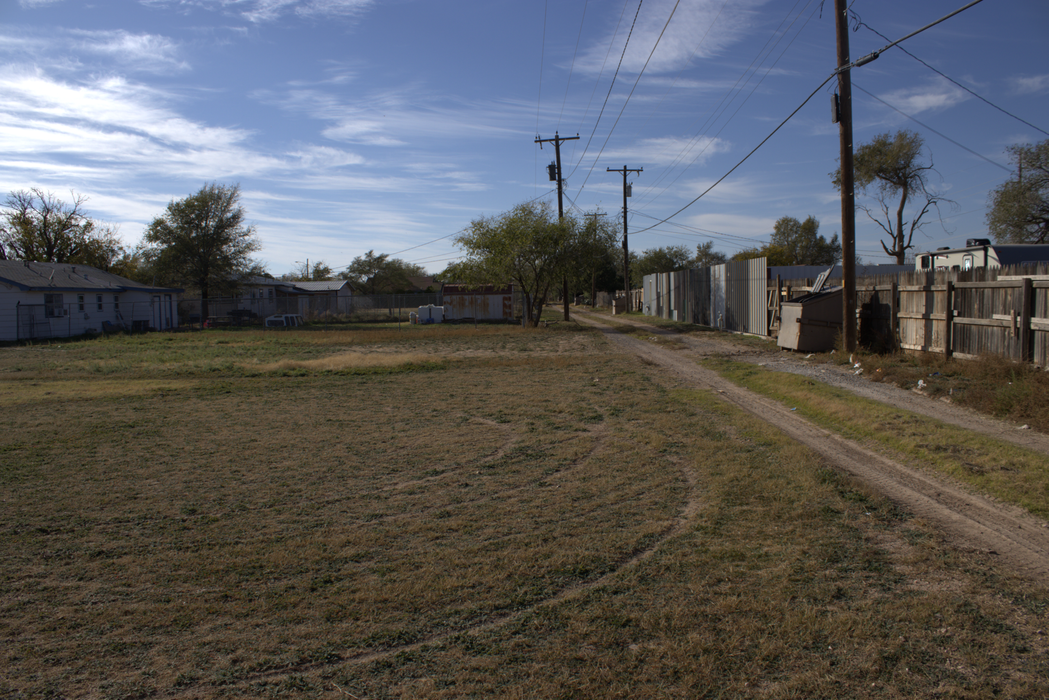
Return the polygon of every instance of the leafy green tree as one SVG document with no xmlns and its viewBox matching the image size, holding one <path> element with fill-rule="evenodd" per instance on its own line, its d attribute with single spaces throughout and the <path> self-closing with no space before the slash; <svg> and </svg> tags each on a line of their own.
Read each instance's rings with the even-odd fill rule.
<svg viewBox="0 0 1049 700">
<path fill-rule="evenodd" d="M 830 241 L 818 233 L 820 222 L 810 215 L 804 222 L 800 222 L 795 218 L 787 216 L 780 218 L 775 224 L 770 244 L 782 248 L 788 260 L 787 265 L 832 265 L 841 258 L 841 245 L 837 234 L 834 234 Z"/>
<path fill-rule="evenodd" d="M 237 277 L 264 272 L 260 265 L 249 256 L 261 247 L 253 226 L 245 223 L 246 213 L 240 202 L 240 185 L 227 186 L 207 183 L 198 192 L 183 199 L 170 202 L 164 213 L 149 224 L 144 235 L 143 257 L 160 279 L 166 282 L 194 288 L 201 294 L 201 320 L 207 317 L 207 300 L 213 293 L 232 290 Z"/>
<path fill-rule="evenodd" d="M 857 190 L 871 195 L 876 199 L 878 212 L 874 213 L 870 207 L 861 203 L 856 203 L 887 235 L 889 243 L 881 242 L 884 251 L 902 265 L 909 249 L 913 248 L 912 242 L 914 233 L 924 225 L 922 219 L 933 208 L 938 208 L 940 203 L 950 201 L 929 189 L 928 175 L 934 169 L 931 160 L 927 165 L 924 161 L 924 140 L 918 133 L 900 129 L 894 136 L 887 133 L 879 135 L 869 143 L 859 146 L 854 155 L 854 179 Z M 841 187 L 841 167 L 830 175 L 837 189 Z M 905 219 L 908 205 L 913 200 L 917 209 L 911 209 L 910 219 Z"/>
<path fill-rule="evenodd" d="M 71 202 L 67 203 L 48 192 L 35 188 L 10 193 L 0 212 L 0 257 L 40 262 L 83 264 L 120 275 L 133 255 L 124 246 L 115 227 L 98 223 L 86 215 L 82 209 L 87 197 L 73 193 Z"/>
<path fill-rule="evenodd" d="M 694 260 L 691 250 L 686 246 L 681 245 L 649 249 L 642 252 L 636 262 L 631 262 L 631 286 L 636 289 L 642 286 L 644 276 L 652 274 L 670 272 L 688 269 L 694 266 Z"/>
<path fill-rule="evenodd" d="M 991 191 L 986 219 L 990 233 L 998 243 L 1049 243 L 1049 139 L 1032 146 L 1028 144 L 1013 146 L 1008 149 L 1012 160 L 1017 166 L 1017 175 Z"/>
<path fill-rule="evenodd" d="M 571 259 L 572 246 L 579 224 L 572 216 L 559 220 L 547 201 L 533 201 L 517 205 L 512 210 L 496 216 L 474 220 L 466 231 L 455 237 L 455 243 L 465 251 L 465 257 L 446 271 L 448 278 L 467 284 L 504 284 L 512 282 L 525 295 L 525 319 L 534 326 L 538 325 L 543 307 L 554 285 L 559 285 L 564 274 L 573 267 Z"/>
<path fill-rule="evenodd" d="M 832 265 L 839 261 L 841 256 L 841 245 L 836 233 L 829 242 L 824 236 L 818 234 L 819 222 L 810 215 L 803 223 L 788 215 L 777 220 L 769 243 L 759 247 L 744 250 L 733 256 L 733 260 L 745 260 L 763 257 L 767 259 L 767 264 L 771 266 L 812 265 Z"/>
<path fill-rule="evenodd" d="M 725 254 L 713 249 L 713 241 L 709 241 L 697 245 L 696 254 L 693 263 L 693 267 L 698 268 L 703 268 L 710 267 L 722 264 L 726 262 L 727 258 Z"/>
<path fill-rule="evenodd" d="M 356 257 L 341 276 L 353 282 L 356 288 L 367 294 L 396 293 L 406 291 L 410 286 L 409 277 L 426 276 L 424 267 L 395 258 L 390 258 L 389 254 L 376 255 L 373 250 L 369 250 L 365 255 Z"/>
<path fill-rule="evenodd" d="M 615 289 L 615 271 L 617 244 L 619 237 L 618 224 L 610 221 L 598 212 L 585 214 L 582 222 L 576 225 L 570 258 L 575 263 L 569 266 L 569 282 L 574 294 L 588 292 L 593 304 L 598 291 L 610 291 Z"/>
</svg>

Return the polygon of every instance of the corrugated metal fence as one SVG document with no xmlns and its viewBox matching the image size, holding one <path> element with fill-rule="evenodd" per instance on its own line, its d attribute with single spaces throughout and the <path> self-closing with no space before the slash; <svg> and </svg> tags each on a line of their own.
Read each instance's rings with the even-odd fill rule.
<svg viewBox="0 0 1049 700">
<path fill-rule="evenodd" d="M 978 268 L 965 271 L 913 271 L 857 279 L 857 309 L 860 344 L 879 350 L 904 349 L 967 357 L 988 353 L 1049 368 L 1049 264 L 1009 268 Z M 777 290 L 774 282 L 768 282 L 764 260 L 734 263 L 708 268 L 645 276 L 643 311 L 648 315 L 765 336 L 775 335 L 777 303 L 806 293 L 812 281 L 794 279 Z M 827 285 L 840 285 L 839 279 L 828 279 Z"/>
<path fill-rule="evenodd" d="M 768 330 L 767 274 L 766 259 L 761 259 L 733 262 L 706 268 L 656 274 L 645 276 L 643 286 L 643 312 L 647 315 L 720 328 L 728 331 L 766 335 Z"/>
</svg>

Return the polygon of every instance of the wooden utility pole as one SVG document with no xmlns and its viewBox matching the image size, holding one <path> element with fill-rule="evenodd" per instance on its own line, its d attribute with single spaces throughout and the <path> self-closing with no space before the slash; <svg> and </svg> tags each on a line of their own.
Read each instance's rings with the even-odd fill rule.
<svg viewBox="0 0 1049 700">
<path fill-rule="evenodd" d="M 843 337 L 844 351 L 852 353 L 856 348 L 857 339 L 856 316 L 855 233 L 854 173 L 851 84 L 848 29 L 848 9 L 846 0 L 835 0 L 838 71 L 838 89 L 836 117 L 839 123 L 840 143 L 842 235 L 843 321 Z"/>
<path fill-rule="evenodd" d="M 558 210 L 559 220 L 563 219 L 564 214 L 563 209 L 563 185 L 562 170 L 560 152 L 560 146 L 562 142 L 570 140 L 579 140 L 578 134 L 574 137 L 559 137 L 558 132 L 555 130 L 555 137 L 551 139 L 542 139 L 537 136 L 534 142 L 539 144 L 542 150 L 542 144 L 548 142 L 553 142 L 555 147 L 556 171 L 557 192 Z M 567 273 L 563 274 L 563 306 L 564 320 L 567 321 L 570 319 L 568 294 L 569 296 Z"/>
<path fill-rule="evenodd" d="M 627 199 L 630 195 L 630 186 L 627 182 L 628 173 L 631 172 L 639 173 L 643 172 L 643 168 L 629 169 L 625 164 L 623 169 L 618 169 L 606 168 L 606 172 L 621 172 L 623 175 L 623 224 L 624 284 L 626 299 L 627 311 L 631 311 L 630 290 L 629 263 L 629 255 L 627 225 Z"/>
</svg>

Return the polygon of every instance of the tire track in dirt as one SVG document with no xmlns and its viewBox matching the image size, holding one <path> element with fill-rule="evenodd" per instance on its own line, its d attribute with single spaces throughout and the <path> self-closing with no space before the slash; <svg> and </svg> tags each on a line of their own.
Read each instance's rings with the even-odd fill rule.
<svg viewBox="0 0 1049 700">
<path fill-rule="evenodd" d="M 1049 576 L 1049 530 L 1046 523 L 1018 508 L 996 502 L 880 455 L 838 435 L 812 424 L 780 404 L 736 385 L 697 364 L 692 358 L 619 332 L 616 328 L 588 314 L 576 314 L 576 319 L 602 331 L 610 343 L 655 365 L 670 370 L 689 383 L 715 391 L 719 396 L 747 412 L 764 420 L 823 456 L 831 465 L 869 485 L 910 512 L 941 529 L 956 547 L 986 552 L 1018 575 L 1044 580 Z"/>
<path fill-rule="evenodd" d="M 642 329 L 656 336 L 673 341 L 702 356 L 726 356 L 733 360 L 761 365 L 773 370 L 799 374 L 847 391 L 851 393 L 985 435 L 1049 455 L 1049 436 L 1030 430 L 1022 430 L 1004 421 L 981 414 L 956 404 L 932 399 L 915 391 L 857 376 L 848 366 L 844 368 L 834 365 L 814 365 L 806 361 L 803 355 L 777 350 L 772 352 L 743 348 L 738 344 L 724 338 L 724 334 L 714 333 L 687 335 L 648 324 L 633 318 L 621 318 L 614 322 Z M 583 320 L 586 313 L 575 312 L 576 320 Z M 602 317 L 593 316 L 595 321 Z"/>
<path fill-rule="evenodd" d="M 627 570 L 650 558 L 668 540 L 684 533 L 701 510 L 703 502 L 699 489 L 700 484 L 696 474 L 688 465 L 675 458 L 666 459 L 680 469 L 688 487 L 689 497 L 681 506 L 675 518 L 648 546 L 630 553 L 614 564 L 611 570 L 595 579 L 568 586 L 549 597 L 517 610 L 494 616 L 476 624 L 435 633 L 419 640 L 374 651 L 341 652 L 336 659 L 298 663 L 248 674 L 223 687 L 244 688 L 255 682 L 273 679 L 351 664 L 356 665 L 372 663 L 402 653 L 415 651 L 430 645 L 440 644 L 463 635 L 477 635 L 504 626 L 547 607 L 571 600 L 610 582 Z M 598 425 L 586 432 L 586 436 L 595 438 L 595 443 L 587 453 L 574 461 L 570 469 L 574 469 L 586 460 L 595 458 L 606 445 L 609 436 L 605 425 Z M 198 697 L 199 686 L 190 685 L 172 692 L 158 692 L 153 697 L 181 698 L 186 697 Z M 476 419 L 483 423 L 499 425 L 485 419 Z M 519 487 L 502 493 L 519 490 L 531 487 Z"/>
</svg>

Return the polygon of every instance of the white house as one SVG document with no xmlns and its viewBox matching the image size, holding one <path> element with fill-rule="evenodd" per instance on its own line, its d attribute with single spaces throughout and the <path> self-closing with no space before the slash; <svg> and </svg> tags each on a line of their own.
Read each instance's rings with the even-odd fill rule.
<svg viewBox="0 0 1049 700">
<path fill-rule="evenodd" d="M 324 281 L 286 281 L 264 277 L 251 277 L 240 280 L 235 308 L 252 311 L 262 318 L 273 314 L 296 314 L 308 316 L 324 313 L 351 313 L 354 290 L 349 281 L 340 279 Z"/>
<path fill-rule="evenodd" d="M 182 289 L 152 287 L 84 265 L 0 260 L 0 341 L 66 337 L 120 328 L 131 330 L 164 330 L 178 327 L 177 295 Z"/>
</svg>

